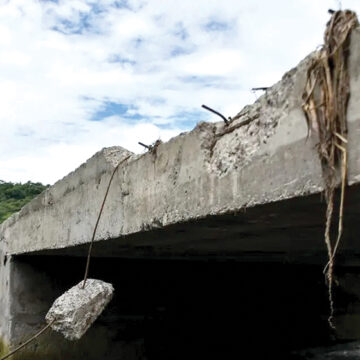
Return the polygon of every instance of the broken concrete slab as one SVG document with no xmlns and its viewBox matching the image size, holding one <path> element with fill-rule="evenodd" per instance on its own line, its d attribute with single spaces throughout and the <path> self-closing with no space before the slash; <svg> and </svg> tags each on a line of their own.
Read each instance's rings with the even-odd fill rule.
<svg viewBox="0 0 360 360">
<path fill-rule="evenodd" d="M 317 138 L 315 134 L 308 138 L 308 131 L 302 108 L 302 94 L 310 56 L 300 63 L 297 67 L 285 74 L 282 80 L 271 88 L 254 104 L 243 109 L 228 126 L 222 122 L 216 123 L 200 123 L 191 132 L 182 134 L 158 146 L 155 151 L 132 157 L 118 169 L 113 182 L 95 240 L 123 239 L 129 235 L 212 216 L 218 216 L 269 203 L 321 192 L 324 188 L 321 167 L 316 148 Z M 63 249 L 87 243 L 91 240 L 91 233 L 110 175 L 115 166 L 107 159 L 109 150 L 105 149 L 97 154 L 78 169 L 48 189 L 20 212 L 3 223 L 0 228 L 0 242 L 7 254 L 19 254 L 49 249 Z M 360 86 L 357 67 L 360 50 L 357 45 L 360 37 L 358 32 L 353 32 L 350 61 L 350 74 L 352 94 L 349 105 L 349 184 L 355 184 L 360 182 L 360 148 L 357 141 L 360 130 L 360 100 L 356 93 Z M 112 149 L 123 157 L 128 154 L 125 150 Z M 253 119 L 247 126 L 239 126 L 245 119 Z"/>
<path fill-rule="evenodd" d="M 52 323 L 51 328 L 56 331 L 61 333 L 67 340 L 79 340 L 85 333 L 102 312 L 106 306 L 111 300 L 113 295 L 114 289 L 112 285 L 103 281 L 94 279 L 87 279 L 85 288 L 83 288 L 83 280 L 56 299 L 46 316 L 46 323 Z"/>
<path fill-rule="evenodd" d="M 131 235 L 197 220 L 210 216 L 220 216 L 257 206 L 321 192 L 324 188 L 321 167 L 316 147 L 318 137 L 313 133 L 309 138 L 306 121 L 302 109 L 302 95 L 306 79 L 306 71 L 312 54 L 295 68 L 284 75 L 281 81 L 270 88 L 252 105 L 246 107 L 227 125 L 223 123 L 200 123 L 191 131 L 180 135 L 142 155 L 134 155 L 119 168 L 114 178 L 95 240 L 114 240 L 121 244 Z M 130 153 L 120 148 L 103 149 L 75 171 L 52 186 L 0 226 L 0 244 L 6 254 L 19 254 L 52 249 L 64 249 L 88 243 L 110 177 L 116 163 Z M 360 183 L 360 147 L 358 141 L 360 130 L 360 99 L 357 94 L 360 87 L 359 68 L 360 49 L 358 45 L 360 38 L 359 30 L 354 30 L 352 37 L 349 64 L 351 95 L 348 113 L 349 184 Z M 239 126 L 245 120 L 250 120 L 246 126 Z M 166 246 L 172 247 L 170 238 Z"/>
<path fill-rule="evenodd" d="M 302 95 L 310 56 L 289 72 L 254 104 L 245 108 L 227 126 L 223 123 L 200 123 L 191 132 L 182 134 L 142 155 L 134 155 L 120 166 L 115 176 L 98 230 L 96 247 L 110 244 L 100 256 L 129 256 L 136 245 L 147 259 L 149 254 L 144 242 L 147 233 L 153 232 L 146 244 L 155 248 L 161 236 L 162 246 L 155 255 L 171 254 L 178 249 L 183 255 L 206 254 L 210 249 L 220 257 L 226 252 L 236 255 L 245 252 L 259 261 L 261 254 L 267 252 L 277 262 L 298 260 L 300 250 L 307 257 L 308 252 L 321 244 L 324 251 L 323 234 L 324 213 L 317 194 L 323 190 L 323 177 L 316 147 L 317 139 L 314 133 L 309 137 L 302 109 Z M 58 182 L 0 226 L 0 267 L 0 291 L 6 295 L 0 305 L 7 312 L 1 313 L 0 333 L 11 347 L 38 326 L 43 319 L 42 308 L 48 309 L 48 298 L 33 292 L 32 287 L 41 292 L 48 282 L 46 272 L 40 271 L 36 276 L 23 267 L 18 255 L 52 250 L 54 254 L 78 255 L 75 251 L 76 246 L 87 247 L 110 176 L 119 162 L 130 154 L 125 149 L 114 147 L 100 151 L 79 168 Z M 352 36 L 349 65 L 351 95 L 348 112 L 349 176 L 349 201 L 352 211 L 348 250 L 352 251 L 357 244 L 359 210 L 360 156 L 359 138 L 360 134 L 360 33 L 356 29 Z M 183 233 L 182 224 L 192 224 L 188 229 L 193 230 L 191 236 Z M 29 309 L 34 310 L 33 298 L 42 306 L 29 316 Z M 95 329 L 93 338 L 97 339 L 102 330 Z M 289 248 L 294 251 L 291 260 L 287 258 Z M 105 343 L 104 349 L 112 349 L 113 343 Z M 103 339 L 107 340 L 110 334 L 103 331 Z M 100 358 L 96 353 L 85 358 Z M 49 296 L 55 294 L 54 288 L 49 290 Z M 23 300 L 21 294 L 32 295 Z M 241 126 L 243 121 L 248 121 L 247 126 Z M 117 354 L 108 358 L 118 358 Z M 58 345 L 58 339 L 52 343 Z"/>
<path fill-rule="evenodd" d="M 315 139 L 307 139 L 307 126 L 301 107 L 301 97 L 308 59 L 287 74 L 271 89 L 253 105 L 246 108 L 228 127 L 223 123 L 200 123 L 193 131 L 180 135 L 157 147 L 156 151 L 134 157 L 120 167 L 114 179 L 98 230 L 96 240 L 116 238 L 143 231 L 213 215 L 218 215 L 270 202 L 322 191 L 322 179 L 320 165 L 315 147 Z M 100 152 L 81 167 L 51 187 L 21 211 L 2 224 L 0 232 L 1 241 L 9 254 L 17 254 L 46 249 L 58 249 L 86 243 L 91 239 L 91 233 L 113 166 L 107 161 L 104 152 Z M 246 126 L 238 127 L 239 122 L 250 117 L 255 119 Z"/>
</svg>

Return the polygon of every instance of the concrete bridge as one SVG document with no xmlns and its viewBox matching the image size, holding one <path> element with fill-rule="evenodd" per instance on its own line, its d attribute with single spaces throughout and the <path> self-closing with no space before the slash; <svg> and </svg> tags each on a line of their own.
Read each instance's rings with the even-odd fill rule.
<svg viewBox="0 0 360 360">
<path fill-rule="evenodd" d="M 43 325 L 45 314 L 56 297 L 82 279 L 86 253 L 98 212 L 110 177 L 117 164 L 130 155 L 120 166 L 115 175 L 98 229 L 89 276 L 113 282 L 117 296 L 99 319 L 80 342 L 70 343 L 55 333 L 49 333 L 17 355 L 18 359 L 142 359 L 165 359 L 202 358 L 255 351 L 290 351 L 305 347 L 325 345 L 338 341 L 360 339 L 360 241 L 360 205 L 360 33 L 356 29 L 352 34 L 349 64 L 351 96 L 348 108 L 348 183 L 345 212 L 345 231 L 336 262 L 336 334 L 327 327 L 328 308 L 327 293 L 322 270 L 327 258 L 323 237 L 325 218 L 322 171 L 316 147 L 316 133 L 310 136 L 301 106 L 306 74 L 311 55 L 289 72 L 252 105 L 244 108 L 230 123 L 200 123 L 191 131 L 180 135 L 142 155 L 135 155 L 119 147 L 104 148 L 81 166 L 48 189 L 0 226 L 0 332 L 2 353 L 26 339 Z"/>
</svg>

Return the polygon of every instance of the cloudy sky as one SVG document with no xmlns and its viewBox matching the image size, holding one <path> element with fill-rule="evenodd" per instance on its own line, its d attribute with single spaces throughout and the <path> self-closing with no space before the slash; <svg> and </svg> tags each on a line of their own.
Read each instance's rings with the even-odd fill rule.
<svg viewBox="0 0 360 360">
<path fill-rule="evenodd" d="M 321 44 L 329 8 L 349 8 L 360 11 L 360 1 L 307 0 L 65 0 L 0 0 L 0 179 L 14 182 L 37 181 L 51 184 L 73 170 L 102 147 L 120 145 L 135 152 L 143 152 L 137 141 L 150 144 L 159 138 L 166 140 L 183 131 L 191 130 L 199 120 L 213 121 L 218 119 L 202 109 L 200 104 L 206 104 L 230 116 L 235 115 L 245 105 L 256 100 L 251 87 L 270 86 L 280 79 L 283 73 L 293 67 L 311 51 Z"/>
</svg>

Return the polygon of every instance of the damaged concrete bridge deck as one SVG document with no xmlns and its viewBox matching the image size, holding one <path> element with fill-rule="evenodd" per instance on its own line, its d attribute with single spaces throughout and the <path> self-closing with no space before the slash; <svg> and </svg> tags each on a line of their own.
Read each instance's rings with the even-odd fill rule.
<svg viewBox="0 0 360 360">
<path fill-rule="evenodd" d="M 67 264 L 84 264 L 78 259 L 85 256 L 100 207 L 112 172 L 119 163 L 130 155 L 119 167 L 114 178 L 95 239 L 93 272 L 98 265 L 116 267 L 114 259 L 119 263 L 130 259 L 157 260 L 234 260 L 241 263 L 262 263 L 324 265 L 328 259 L 323 238 L 325 218 L 325 201 L 321 195 L 324 186 L 315 133 L 309 134 L 302 108 L 302 96 L 311 55 L 289 72 L 252 105 L 246 107 L 229 123 L 200 123 L 190 132 L 181 134 L 166 143 L 161 143 L 145 154 L 135 155 L 119 147 L 106 148 L 96 154 L 84 164 L 49 188 L 0 226 L 0 334 L 4 343 L 13 346 L 40 326 L 44 313 L 61 289 L 61 276 L 67 277 L 66 284 L 81 280 L 82 272 L 69 271 Z M 351 96 L 348 106 L 348 187 L 346 191 L 345 230 L 337 260 L 339 267 L 360 266 L 359 218 L 360 209 L 360 33 L 356 28 L 352 33 L 349 66 Z M 99 324 L 77 349 L 56 337 L 56 348 L 75 358 L 95 338 L 102 339 L 101 349 L 110 359 L 117 358 L 111 351 L 114 340 L 109 340 L 111 330 L 104 330 L 104 324 Z M 53 347 L 29 349 L 39 357 L 52 354 Z M 359 334 L 358 327 L 356 335 L 346 333 L 343 337 L 354 339 Z M 99 354 L 87 354 L 89 359 L 96 358 Z M 126 355 L 129 359 L 141 358 L 134 355 Z M 249 124 L 240 126 L 247 119 Z"/>
<path fill-rule="evenodd" d="M 282 80 L 267 91 L 255 104 L 246 107 L 229 123 L 199 123 L 192 132 L 182 134 L 142 155 L 135 155 L 119 147 L 108 148 L 99 152 L 77 169 L 48 189 L 1 226 L 0 244 L 3 252 L 9 255 L 55 250 L 59 253 L 78 252 L 77 247 L 90 241 L 92 232 L 110 176 L 115 166 L 123 159 L 131 155 L 119 168 L 115 175 L 96 237 L 95 254 L 115 256 L 135 252 L 173 253 L 234 251 L 285 252 L 289 250 L 314 250 L 313 234 L 320 235 L 324 222 L 324 201 L 318 195 L 323 189 L 323 178 L 316 146 L 319 140 L 314 132 L 308 138 L 308 129 L 301 106 L 306 73 L 311 55 L 284 76 Z M 354 31 L 349 66 L 351 94 L 348 110 L 349 189 L 347 199 L 346 218 L 350 221 L 352 215 L 357 217 L 356 185 L 360 180 L 360 155 L 359 136 L 360 132 L 359 57 L 358 32 Z M 353 250 L 355 244 L 344 240 L 343 248 Z M 291 236 L 283 236 L 284 229 L 289 229 Z M 321 236 L 317 236 L 320 245 L 323 250 Z M 248 125 L 238 126 L 249 119 Z"/>
</svg>

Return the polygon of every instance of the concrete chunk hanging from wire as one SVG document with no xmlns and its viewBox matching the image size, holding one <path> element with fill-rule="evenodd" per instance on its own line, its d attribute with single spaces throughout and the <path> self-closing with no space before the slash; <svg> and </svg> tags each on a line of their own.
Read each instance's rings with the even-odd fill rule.
<svg viewBox="0 0 360 360">
<path fill-rule="evenodd" d="M 85 288 L 82 287 L 83 281 L 72 287 L 66 292 L 56 299 L 46 316 L 46 321 L 51 327 L 54 330 L 61 333 L 67 340 L 77 340 L 81 338 L 90 327 L 111 300 L 114 292 L 113 285 L 100 280 L 92 279 L 88 279 Z"/>
</svg>

